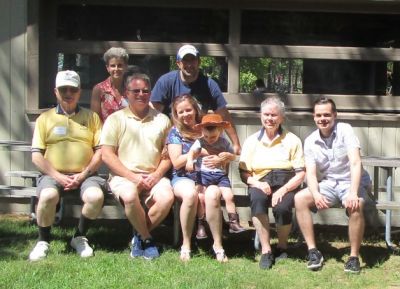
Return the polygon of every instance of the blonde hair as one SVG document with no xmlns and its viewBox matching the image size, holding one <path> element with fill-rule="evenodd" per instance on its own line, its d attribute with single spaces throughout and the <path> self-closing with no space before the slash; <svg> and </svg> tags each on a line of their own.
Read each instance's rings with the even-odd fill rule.
<svg viewBox="0 0 400 289">
<path fill-rule="evenodd" d="M 182 123 L 178 118 L 176 108 L 178 104 L 186 100 L 190 103 L 195 111 L 195 123 L 197 124 L 201 122 L 201 120 L 202 114 L 199 106 L 197 102 L 191 95 L 186 94 L 181 96 L 175 97 L 172 103 L 171 107 L 172 119 L 174 124 L 177 128 L 183 137 L 190 140 L 194 140 L 200 137 L 202 132 L 191 127 L 189 127 Z"/>
</svg>

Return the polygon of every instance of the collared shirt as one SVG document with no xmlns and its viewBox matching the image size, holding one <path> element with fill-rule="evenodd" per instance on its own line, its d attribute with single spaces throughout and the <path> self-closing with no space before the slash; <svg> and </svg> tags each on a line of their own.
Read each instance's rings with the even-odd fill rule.
<svg viewBox="0 0 400 289">
<path fill-rule="evenodd" d="M 151 108 L 149 110 L 147 116 L 142 119 L 133 114 L 129 106 L 110 115 L 104 124 L 101 137 L 100 144 L 116 147 L 118 157 L 125 167 L 136 173 L 150 173 L 156 170 L 161 159 L 161 153 L 163 149 L 166 138 L 171 126 L 171 122 L 167 116 Z"/>
<path fill-rule="evenodd" d="M 252 176 L 258 180 L 265 176 L 273 169 L 293 169 L 297 171 L 304 170 L 304 160 L 301 140 L 294 134 L 284 129 L 280 129 L 279 134 L 272 142 L 266 142 L 264 136 L 264 127 L 260 131 L 253 134 L 246 139 L 243 145 L 239 165 L 240 169 L 250 172 Z"/>
<path fill-rule="evenodd" d="M 100 117 L 103 122 L 105 121 L 108 116 L 114 112 L 119 110 L 128 106 L 128 101 L 127 101 L 125 96 L 121 95 L 121 97 L 119 101 L 117 101 L 116 96 L 115 90 L 112 87 L 111 81 L 111 77 L 108 77 L 107 79 L 100 83 L 96 84 L 95 88 L 96 87 L 101 91 L 100 100 L 101 109 L 100 110 Z"/>
<path fill-rule="evenodd" d="M 34 133 L 32 141 L 32 152 L 43 152 L 45 157 L 57 171 L 65 173 L 74 173 L 81 172 L 89 163 L 94 155 L 94 151 L 98 148 L 101 130 L 101 122 L 99 116 L 95 113 L 87 109 L 77 106 L 74 113 L 67 115 L 59 104 L 56 108 L 50 109 L 40 115 L 36 121 Z"/>
<path fill-rule="evenodd" d="M 337 122 L 334 127 L 330 138 L 326 139 L 322 138 L 318 129 L 306 138 L 304 146 L 304 150 L 306 166 L 309 165 L 316 165 L 317 171 L 317 177 L 318 181 L 324 180 L 346 181 L 350 182 L 351 180 L 350 165 L 348 156 L 348 152 L 358 148 L 360 150 L 360 143 L 351 126 L 346 123 Z"/>
</svg>

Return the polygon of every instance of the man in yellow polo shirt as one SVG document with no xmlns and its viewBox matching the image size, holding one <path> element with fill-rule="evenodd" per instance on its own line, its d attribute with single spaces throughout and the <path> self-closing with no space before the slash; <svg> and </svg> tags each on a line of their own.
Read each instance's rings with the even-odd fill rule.
<svg viewBox="0 0 400 289">
<path fill-rule="evenodd" d="M 39 199 L 37 207 L 37 221 L 39 229 L 39 240 L 29 256 L 30 261 L 37 261 L 46 257 L 50 246 L 50 230 L 55 218 L 56 206 L 60 199 L 60 195 L 71 194 L 79 191 L 83 203 L 82 212 L 77 229 L 70 243 L 81 257 L 89 257 L 93 255 L 93 251 L 85 237 L 91 221 L 95 219 L 101 212 L 104 196 L 105 181 L 95 174 L 101 163 L 101 151 L 99 147 L 99 142 L 101 130 L 101 122 L 99 116 L 95 113 L 78 105 L 81 91 L 79 76 L 75 71 L 59 71 L 56 77 L 56 86 L 54 90 L 58 103 L 57 108 L 50 109 L 39 116 L 36 122 L 32 145 L 32 161 L 43 174 L 38 180 L 38 191 Z"/>
<path fill-rule="evenodd" d="M 137 232 L 132 239 L 132 246 L 131 257 L 143 257 L 147 259 L 153 259 L 159 257 L 159 253 L 150 233 L 167 215 L 172 205 L 174 198 L 169 179 L 164 176 L 171 166 L 170 161 L 163 152 L 166 137 L 170 129 L 171 123 L 167 116 L 150 107 L 149 103 L 150 95 L 150 81 L 147 75 L 136 73 L 127 73 L 124 80 L 129 106 L 110 115 L 104 124 L 101 138 L 102 154 L 103 160 L 110 169 L 112 173 L 109 185 L 113 193 L 123 205 L 128 219 Z M 147 214 L 142 206 L 141 201 L 149 208 Z"/>
</svg>

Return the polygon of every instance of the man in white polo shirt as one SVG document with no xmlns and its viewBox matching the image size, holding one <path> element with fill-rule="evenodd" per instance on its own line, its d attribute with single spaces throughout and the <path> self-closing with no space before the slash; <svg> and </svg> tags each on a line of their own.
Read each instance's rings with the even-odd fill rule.
<svg viewBox="0 0 400 289">
<path fill-rule="evenodd" d="M 138 73 L 127 73 L 124 80 L 129 106 L 110 115 L 105 122 L 102 130 L 101 141 L 103 162 L 110 168 L 112 175 L 109 183 L 112 192 L 124 207 L 127 218 L 137 232 L 132 239 L 132 246 L 131 257 L 143 257 L 147 259 L 153 259 L 159 257 L 159 253 L 150 233 L 168 214 L 172 205 L 174 198 L 169 179 L 164 176 L 171 166 L 171 162 L 163 152 L 166 137 L 171 127 L 171 123 L 168 117 L 149 106 L 150 92 L 150 80 L 147 75 Z M 145 203 L 148 209 L 147 214 L 140 203 Z"/>
<path fill-rule="evenodd" d="M 330 99 L 323 97 L 316 100 L 314 104 L 314 120 L 318 129 L 306 138 L 304 148 L 307 182 L 308 187 L 296 194 L 295 199 L 296 214 L 299 225 L 308 247 L 309 261 L 307 267 L 311 270 L 317 270 L 322 267 L 324 259 L 321 253 L 317 249 L 314 235 L 312 217 L 310 211 L 314 209 L 322 210 L 339 204 L 345 208 L 349 217 L 349 235 L 351 250 L 349 259 L 345 264 L 344 271 L 352 273 L 360 273 L 359 251 L 364 231 L 364 222 L 363 207 L 365 194 L 370 183 L 368 174 L 363 175 L 360 152 L 360 143 L 349 123 L 336 122 L 337 114 L 335 103 Z"/>
</svg>

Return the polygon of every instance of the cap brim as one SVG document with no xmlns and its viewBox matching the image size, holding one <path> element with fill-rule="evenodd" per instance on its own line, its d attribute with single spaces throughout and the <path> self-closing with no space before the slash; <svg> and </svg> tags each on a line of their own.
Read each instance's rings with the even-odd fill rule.
<svg viewBox="0 0 400 289">
<path fill-rule="evenodd" d="M 70 81 L 63 81 L 57 84 L 57 89 L 58 87 L 69 86 L 79 88 L 79 85 L 76 84 L 76 82 Z"/>
<path fill-rule="evenodd" d="M 195 129 L 200 128 L 211 126 L 220 127 L 226 128 L 225 129 L 230 127 L 230 123 L 226 121 L 222 121 L 224 122 L 208 122 L 197 124 L 194 127 Z"/>
</svg>

